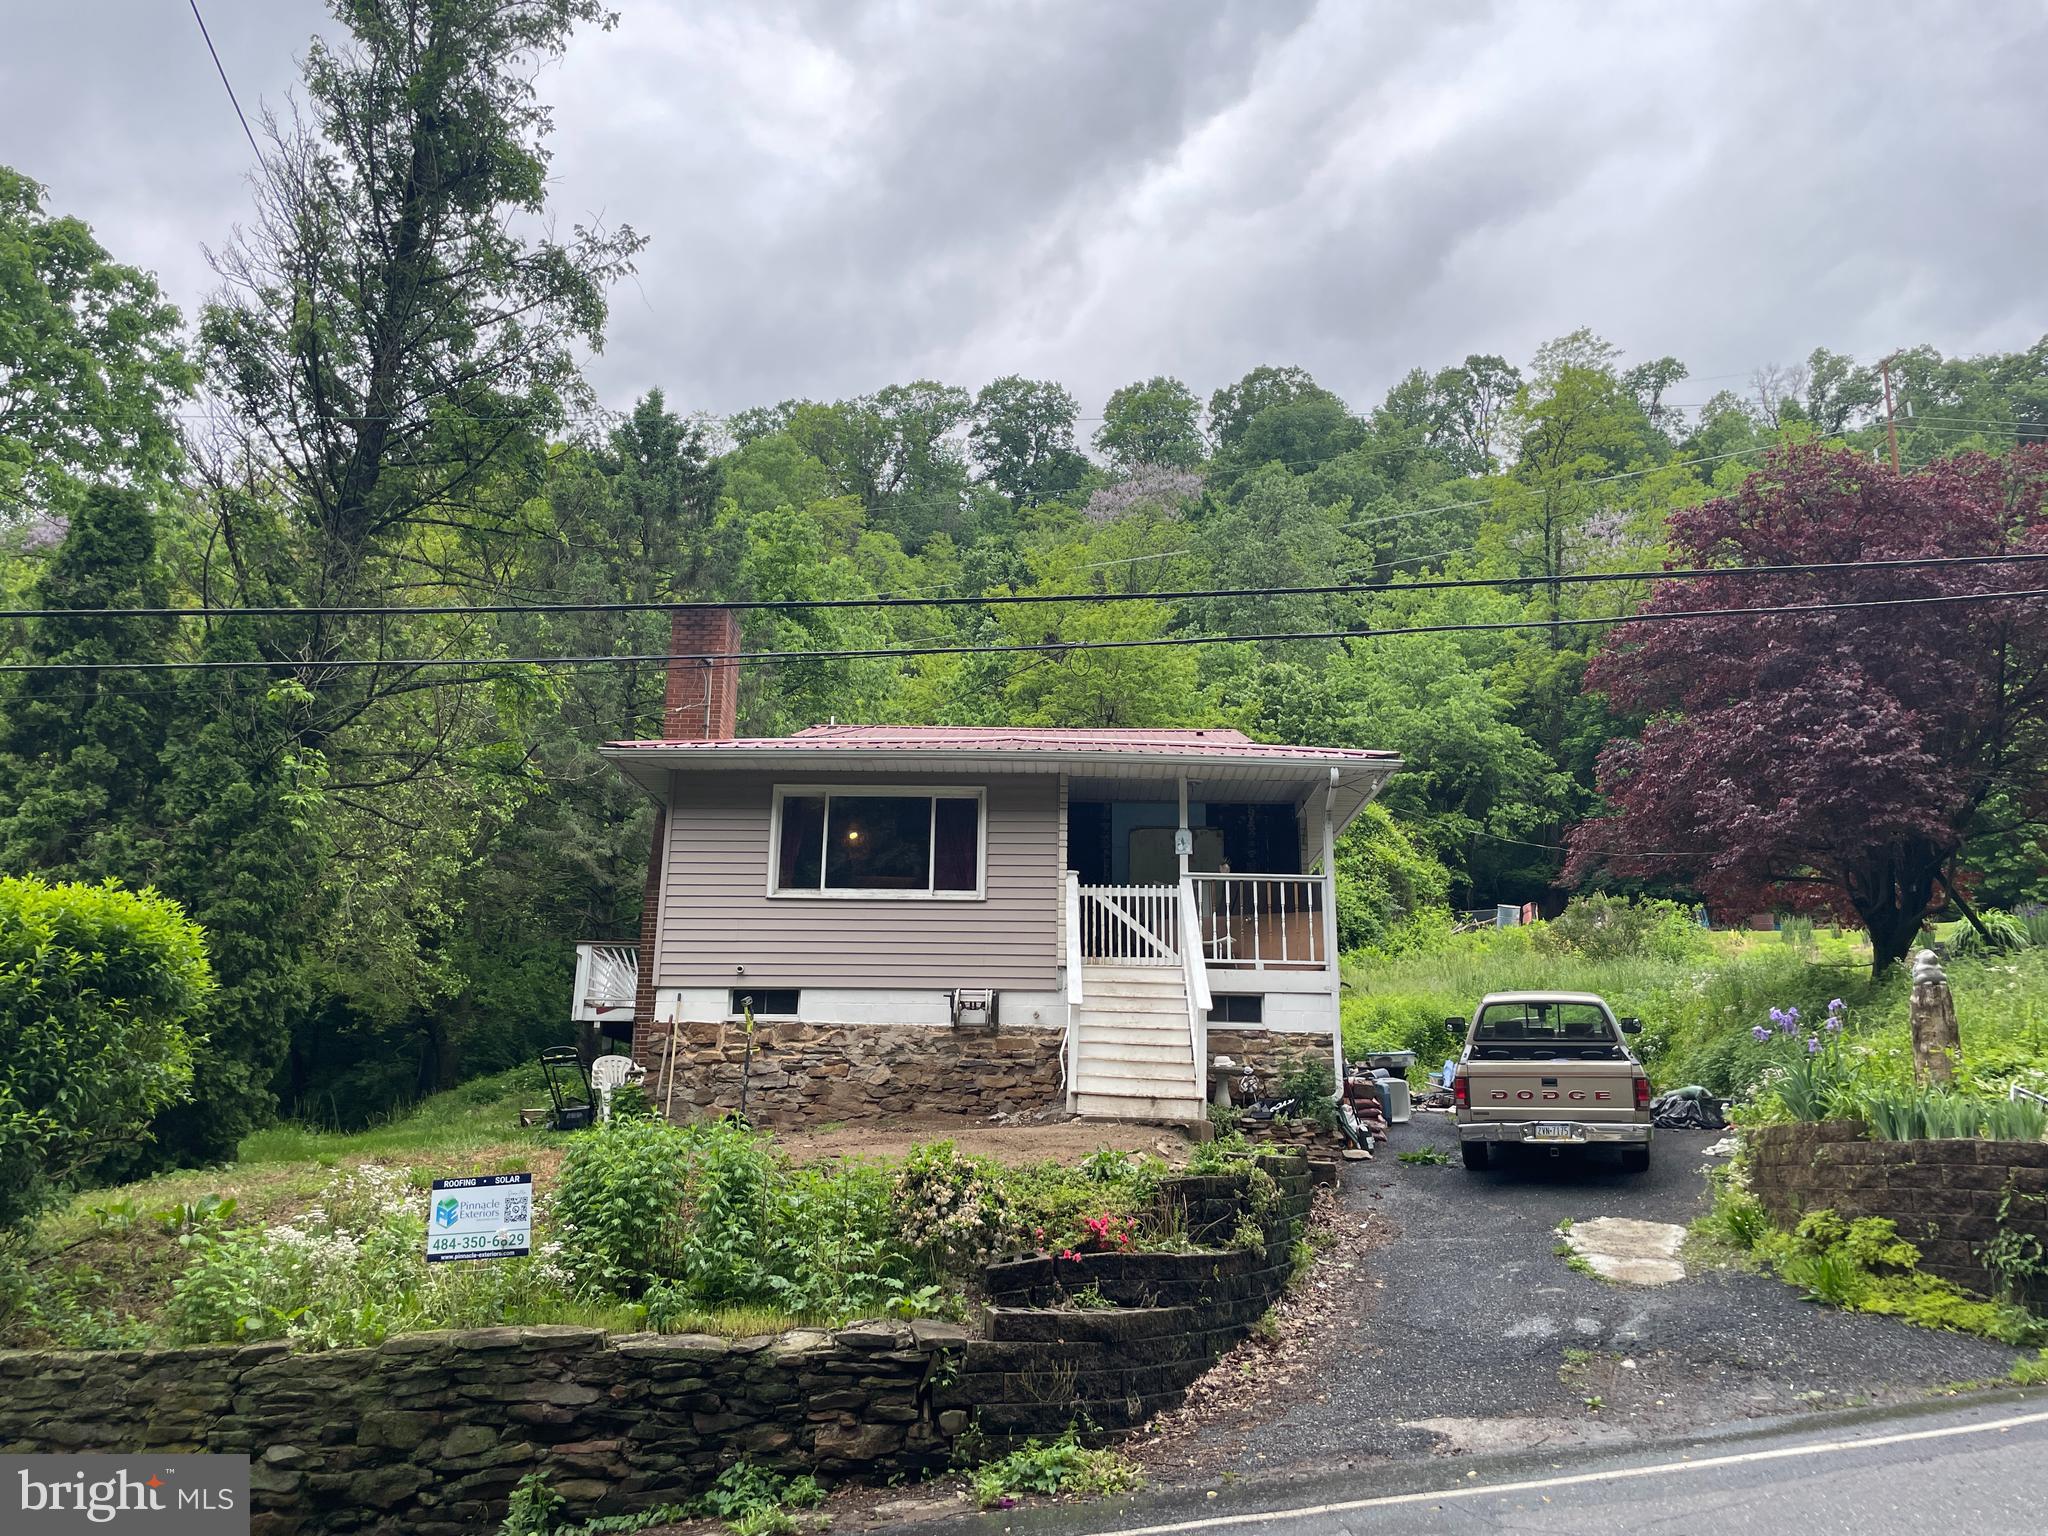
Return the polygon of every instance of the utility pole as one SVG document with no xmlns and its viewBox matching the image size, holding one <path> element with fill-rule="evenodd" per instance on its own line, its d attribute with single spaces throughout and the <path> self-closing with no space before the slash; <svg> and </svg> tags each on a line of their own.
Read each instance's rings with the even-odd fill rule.
<svg viewBox="0 0 2048 1536">
<path fill-rule="evenodd" d="M 1880 360 L 1880 366 L 1883 382 L 1887 430 L 1891 467 L 1896 475 L 1900 470 L 1900 463 L 1894 416 L 1893 394 L 1889 368 L 1900 354 L 1894 353 Z"/>
</svg>

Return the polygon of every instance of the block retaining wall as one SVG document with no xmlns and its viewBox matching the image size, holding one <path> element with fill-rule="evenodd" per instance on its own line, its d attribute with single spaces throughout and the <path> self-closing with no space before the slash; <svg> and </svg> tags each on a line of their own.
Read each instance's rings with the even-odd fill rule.
<svg viewBox="0 0 2048 1536">
<path fill-rule="evenodd" d="M 1250 1328 L 1286 1283 L 1290 1245 L 1309 1208 L 1310 1169 L 1298 1156 L 1266 1159 L 1279 1195 L 1254 1212 L 1245 1176 L 1169 1180 L 1161 1194 L 1183 1208 L 1190 1237 L 1218 1241 L 1251 1213 L 1262 1245 L 1192 1252 L 1084 1255 L 1079 1262 L 1032 1258 L 990 1267 L 985 1338 L 943 1322 L 872 1323 L 741 1340 L 695 1335 L 612 1336 L 580 1327 L 512 1327 L 399 1335 L 374 1348 L 296 1354 L 281 1344 L 123 1351 L 0 1351 L 0 1453 L 217 1452 L 252 1456 L 253 1536 L 363 1532 L 450 1536 L 494 1528 L 518 1479 L 542 1470 L 575 1520 L 683 1499 L 738 1459 L 829 1478 L 882 1477 L 940 1465 L 969 1431 L 992 1447 L 1084 1420 L 1105 1431 L 1132 1426 L 1167 1405 Z M 1091 1285 L 1119 1307 L 1077 1311 L 1067 1299 Z"/>
<path fill-rule="evenodd" d="M 2007 1207 L 2002 1226 L 2048 1244 L 2048 1144 L 1974 1139 L 1895 1141 L 1867 1140 L 1861 1122 L 1835 1121 L 1763 1127 L 1744 1132 L 1752 1188 L 1772 1217 L 1789 1227 L 1810 1210 L 1829 1208 L 1846 1218 L 1883 1217 L 1893 1220 L 1900 1235 L 1920 1247 L 1924 1269 L 1981 1294 L 1996 1291 L 2000 1278 L 1982 1261 L 1982 1251 L 2001 1231 L 2000 1207 Z M 2029 1299 L 2037 1306 L 2048 1304 L 2048 1288 L 2037 1284 Z"/>
</svg>

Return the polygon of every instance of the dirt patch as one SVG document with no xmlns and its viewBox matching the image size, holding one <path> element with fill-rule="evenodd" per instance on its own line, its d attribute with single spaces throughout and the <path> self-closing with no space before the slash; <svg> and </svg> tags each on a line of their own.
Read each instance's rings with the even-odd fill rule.
<svg viewBox="0 0 2048 1536">
<path fill-rule="evenodd" d="M 1184 1165 L 1193 1146 L 1179 1129 L 1152 1125 L 1073 1120 L 1031 1125 L 995 1125 L 984 1119 L 935 1115 L 906 1115 L 873 1121 L 776 1133 L 776 1144 L 794 1161 L 805 1164 L 845 1159 L 898 1160 L 919 1144 L 950 1139 L 961 1154 L 1015 1165 L 1051 1161 L 1073 1165 L 1100 1148 L 1158 1155 L 1176 1168 Z"/>
</svg>

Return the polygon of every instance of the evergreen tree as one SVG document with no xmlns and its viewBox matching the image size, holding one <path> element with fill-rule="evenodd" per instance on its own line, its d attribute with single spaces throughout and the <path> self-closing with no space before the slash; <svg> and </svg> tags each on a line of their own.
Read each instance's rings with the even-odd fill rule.
<svg viewBox="0 0 2048 1536">
<path fill-rule="evenodd" d="M 232 1157 L 240 1137 L 271 1119 L 276 1107 L 275 1081 L 289 1046 L 293 1021 L 312 1001 L 308 970 L 314 947 L 325 819 L 320 815 L 322 761 L 291 746 L 311 695 L 296 683 L 252 669 L 193 673 L 179 691 L 161 767 L 164 812 L 170 824 L 157 881 L 203 929 L 218 991 L 196 1024 L 192 1097 L 159 1115 L 154 1143 L 165 1162 L 191 1164 Z M 233 620 L 216 630 L 202 653 L 207 660 L 254 660 L 261 654 L 246 620 Z"/>
<path fill-rule="evenodd" d="M 158 618 L 81 617 L 35 620 L 24 659 L 88 669 L 21 673 L 0 698 L 0 868 L 88 882 L 114 877 L 135 885 L 147 882 L 156 825 L 157 761 L 164 737 L 168 685 L 163 674 L 91 669 L 110 660 L 161 660 L 169 637 L 170 621 Z M 147 496 L 134 489 L 98 484 L 81 495 L 63 542 L 31 592 L 35 607 L 51 610 L 160 607 L 166 604 L 166 582 L 157 554 L 156 514 Z"/>
</svg>

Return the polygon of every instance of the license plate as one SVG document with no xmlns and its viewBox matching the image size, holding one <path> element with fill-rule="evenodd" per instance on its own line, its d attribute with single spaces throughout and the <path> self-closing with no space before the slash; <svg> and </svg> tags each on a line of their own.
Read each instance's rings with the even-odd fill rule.
<svg viewBox="0 0 2048 1536">
<path fill-rule="evenodd" d="M 1574 1141 L 1579 1139 L 1576 1127 L 1568 1123 L 1538 1122 L 1527 1126 L 1524 1133 L 1524 1140 L 1543 1142 Z"/>
</svg>

